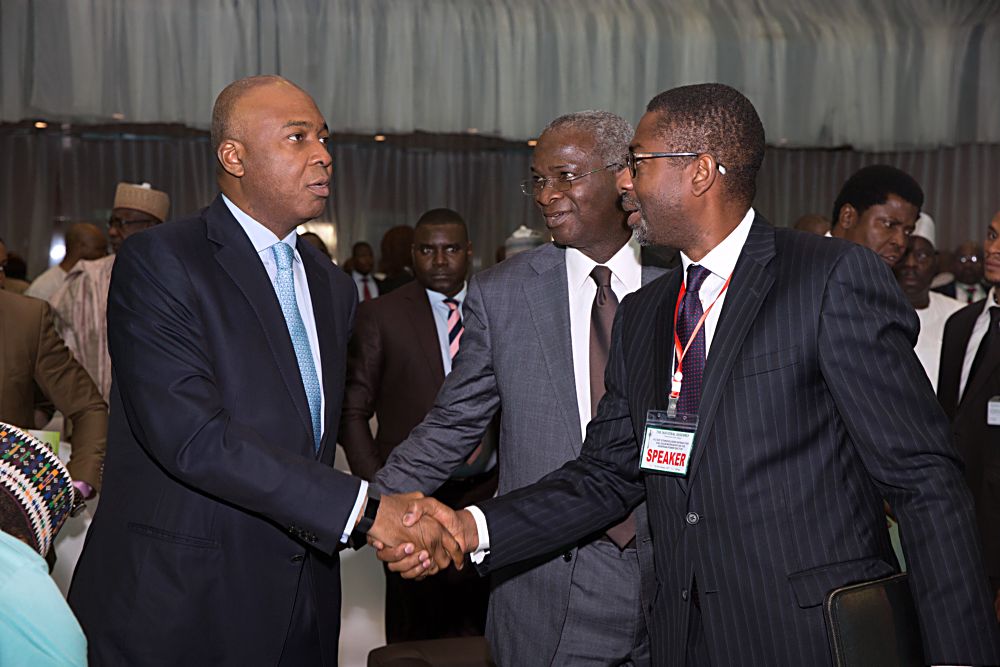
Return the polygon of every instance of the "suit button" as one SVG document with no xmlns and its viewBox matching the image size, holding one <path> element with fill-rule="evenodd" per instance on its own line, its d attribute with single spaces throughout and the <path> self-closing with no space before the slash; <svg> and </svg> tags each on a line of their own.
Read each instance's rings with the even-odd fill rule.
<svg viewBox="0 0 1000 667">
<path fill-rule="evenodd" d="M 695 512 L 690 512 L 685 516 L 686 521 L 689 525 L 693 525 L 697 524 L 700 520 L 700 516 Z"/>
<path fill-rule="evenodd" d="M 681 593 L 681 597 L 683 601 L 687 601 L 689 598 L 689 593 L 688 589 L 683 589 Z"/>
<path fill-rule="evenodd" d="M 303 561 L 304 559 L 304 555 L 302 554 L 296 554 L 292 556 L 291 561 L 293 563 L 298 563 Z"/>
<path fill-rule="evenodd" d="M 562 557 L 565 562 L 571 562 L 572 558 L 572 554 L 569 552 L 565 552 Z"/>
</svg>

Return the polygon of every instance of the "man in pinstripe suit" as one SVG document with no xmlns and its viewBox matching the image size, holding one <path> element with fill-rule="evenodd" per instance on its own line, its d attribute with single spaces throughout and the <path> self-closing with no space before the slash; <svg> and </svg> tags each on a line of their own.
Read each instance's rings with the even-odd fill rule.
<svg viewBox="0 0 1000 667">
<path fill-rule="evenodd" d="M 411 505 L 411 518 L 429 511 L 447 525 L 486 573 L 552 549 L 614 520 L 645 498 L 653 540 L 658 588 L 649 628 L 655 665 L 820 665 L 832 662 L 821 605 L 828 592 L 842 585 L 879 578 L 896 570 L 882 511 L 882 497 L 896 509 L 907 554 L 927 661 L 932 664 L 1000 664 L 1000 639 L 976 539 L 971 502 L 945 420 L 913 351 L 918 322 L 883 260 L 861 245 L 771 227 L 750 207 L 765 146 L 763 128 L 750 100 L 726 85 L 705 84 L 668 90 L 651 101 L 630 146 L 629 170 L 618 177 L 639 238 L 680 248 L 683 266 L 625 299 L 618 309 L 606 379 L 607 392 L 590 426 L 581 456 L 534 485 L 458 513 L 422 500 Z M 665 410 L 674 366 L 674 316 L 682 284 L 709 314 L 701 331 L 704 359 L 685 357 L 680 403 L 693 402 L 698 424 L 686 475 L 666 476 L 639 468 L 649 409 Z"/>
</svg>

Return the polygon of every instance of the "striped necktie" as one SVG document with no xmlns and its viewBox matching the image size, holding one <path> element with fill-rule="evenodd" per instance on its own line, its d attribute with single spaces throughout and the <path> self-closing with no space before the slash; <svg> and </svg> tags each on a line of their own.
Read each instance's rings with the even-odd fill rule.
<svg viewBox="0 0 1000 667">
<path fill-rule="evenodd" d="M 277 267 L 275 288 L 293 346 L 310 411 L 314 441 L 314 451 L 319 452 L 322 431 L 321 416 L 322 394 L 306 329 L 297 304 L 292 266 L 293 258 L 293 248 L 284 242 L 278 242 L 271 247 Z"/>
<path fill-rule="evenodd" d="M 447 329 L 450 359 L 454 360 L 460 345 L 460 340 L 464 330 L 458 301 L 450 297 L 443 300 L 449 310 L 449 314 L 447 322 Z"/>
</svg>

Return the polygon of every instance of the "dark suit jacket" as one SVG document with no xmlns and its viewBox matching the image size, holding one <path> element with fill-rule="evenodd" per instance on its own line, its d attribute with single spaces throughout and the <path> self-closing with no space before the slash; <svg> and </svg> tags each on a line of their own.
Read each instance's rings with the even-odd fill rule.
<svg viewBox="0 0 1000 667">
<path fill-rule="evenodd" d="M 444 380 L 444 372 L 433 314 L 424 288 L 414 280 L 390 294 L 359 305 L 355 329 L 350 344 L 347 389 L 345 393 L 340 438 L 352 472 L 370 481 L 396 445 L 403 440 L 433 405 L 437 392 Z M 373 413 L 379 416 L 378 433 L 373 437 L 368 425 Z"/>
<path fill-rule="evenodd" d="M 1000 354 L 996 345 L 984 360 L 981 374 L 978 371 L 974 382 L 970 382 L 959 401 L 960 378 L 967 347 L 975 322 L 987 304 L 985 299 L 967 306 L 950 317 L 945 326 L 942 348 L 938 387 L 938 397 L 945 412 L 951 421 L 954 442 L 965 463 L 965 475 L 975 501 L 977 518 L 987 572 L 994 589 L 1000 588 L 1000 427 L 986 425 L 987 404 L 990 398 L 1000 395 Z"/>
<path fill-rule="evenodd" d="M 436 325 L 426 289 L 414 279 L 391 293 L 360 305 L 348 359 L 348 375 L 341 426 L 340 439 L 352 471 L 364 479 L 371 480 L 395 448 L 426 415 L 433 406 L 438 392 L 445 379 Z M 469 489 L 451 503 L 460 507 L 492 496 L 496 487 L 495 474 Z M 372 415 L 378 416 L 378 432 L 373 438 L 369 425 Z"/>
<path fill-rule="evenodd" d="M 84 481 L 99 491 L 101 487 L 101 473 L 105 452 L 108 416 L 108 409 L 94 383 L 83 367 L 77 362 L 56 332 L 50 307 L 43 301 L 0 290 L 0 420 L 28 429 L 34 428 L 35 387 L 39 388 L 44 396 L 74 424 L 72 455 L 67 468 L 74 480 Z"/>
<path fill-rule="evenodd" d="M 298 244 L 308 281 L 320 344 L 325 405 L 325 434 L 317 462 L 308 407 L 291 340 L 272 283 L 247 236 L 219 197 L 207 209 L 189 218 L 168 223 L 130 237 L 119 252 L 112 277 L 108 313 L 109 344 L 114 373 L 104 492 L 74 577 L 69 600 L 88 637 L 91 665 L 223 665 L 276 664 L 288 629 L 300 575 L 307 563 L 318 616 L 323 655 L 317 664 L 336 665 L 340 612 L 338 544 L 359 492 L 360 481 L 332 468 L 345 372 L 345 353 L 356 302 L 354 282 L 307 243 Z"/>
<path fill-rule="evenodd" d="M 757 218 L 736 266 L 705 368 L 699 426 L 688 479 L 640 473 L 638 457 L 648 409 L 665 409 L 671 362 L 672 318 L 682 276 L 678 269 L 624 300 L 617 314 L 606 381 L 609 390 L 590 425 L 582 455 L 536 485 L 483 504 L 493 550 L 482 568 L 490 571 L 575 539 L 621 516 L 637 501 L 646 498 L 659 584 L 650 630 L 654 665 L 683 665 L 692 584 L 697 582 L 705 634 L 713 665 L 820 665 L 832 662 L 821 605 L 827 592 L 841 585 L 880 577 L 896 570 L 882 508 L 884 497 L 898 513 L 928 659 L 933 664 L 998 664 L 1000 639 L 976 542 L 971 503 L 944 418 L 913 350 L 918 320 L 887 269 L 874 253 L 858 245 L 770 226 Z"/>
</svg>

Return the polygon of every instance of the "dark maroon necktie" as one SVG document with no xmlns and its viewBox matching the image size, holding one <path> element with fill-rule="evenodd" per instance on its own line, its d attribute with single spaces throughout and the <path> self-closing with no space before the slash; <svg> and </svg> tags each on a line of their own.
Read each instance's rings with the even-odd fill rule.
<svg viewBox="0 0 1000 667">
<path fill-rule="evenodd" d="M 604 377 L 610 348 L 612 325 L 618 304 L 618 300 L 611 286 L 612 271 L 607 267 L 599 265 L 594 267 L 590 275 L 597 285 L 597 289 L 591 312 L 590 339 L 590 385 L 592 417 L 596 415 L 598 404 L 606 391 Z M 608 529 L 606 534 L 619 549 L 624 549 L 635 540 L 636 528 L 634 514 L 630 514 L 624 521 Z"/>
</svg>

